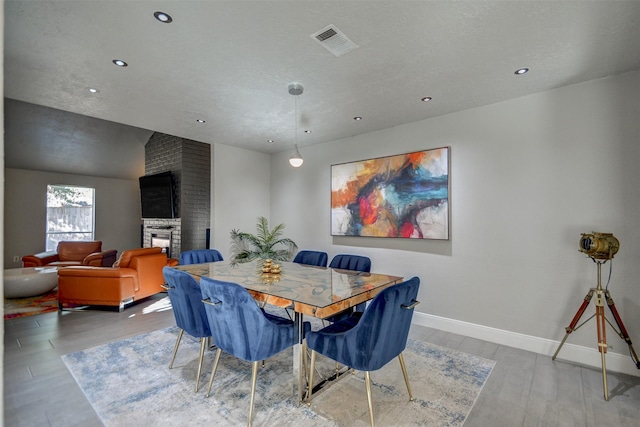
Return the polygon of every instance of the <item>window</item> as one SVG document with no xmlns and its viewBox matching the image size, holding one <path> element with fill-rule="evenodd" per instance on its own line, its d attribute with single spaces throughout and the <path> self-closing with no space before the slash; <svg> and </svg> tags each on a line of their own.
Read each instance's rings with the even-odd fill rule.
<svg viewBox="0 0 640 427">
<path fill-rule="evenodd" d="M 47 185 L 47 218 L 46 241 L 46 251 L 55 251 L 59 241 L 67 241 L 94 240 L 94 222 L 95 216 L 94 203 L 95 189 L 91 188 L 60 185 Z"/>
</svg>

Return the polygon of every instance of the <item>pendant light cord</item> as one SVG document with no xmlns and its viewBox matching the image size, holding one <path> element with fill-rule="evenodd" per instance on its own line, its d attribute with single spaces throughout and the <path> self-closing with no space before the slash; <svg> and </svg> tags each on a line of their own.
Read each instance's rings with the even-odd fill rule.
<svg viewBox="0 0 640 427">
<path fill-rule="evenodd" d="M 294 102 L 295 107 L 294 112 L 295 115 L 294 120 L 295 131 L 294 138 L 295 151 L 289 159 L 289 163 L 294 167 L 300 167 L 303 162 L 303 158 L 299 152 L 297 144 L 298 140 L 298 102 L 297 98 L 304 90 L 301 84 L 293 83 L 289 85 L 289 93 L 295 97 Z"/>
<path fill-rule="evenodd" d="M 298 103 L 297 101 L 298 95 L 296 95 L 294 96 L 295 104 L 295 115 L 294 119 L 295 123 L 295 141 L 296 153 L 298 150 L 297 143 L 298 125 L 297 120 L 298 122 Z"/>
</svg>

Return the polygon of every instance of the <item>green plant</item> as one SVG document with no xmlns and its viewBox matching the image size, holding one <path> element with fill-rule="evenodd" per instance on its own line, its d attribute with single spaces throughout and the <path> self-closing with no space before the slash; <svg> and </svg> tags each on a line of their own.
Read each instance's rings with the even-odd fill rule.
<svg viewBox="0 0 640 427">
<path fill-rule="evenodd" d="M 262 259 L 270 259 L 280 261 L 290 261 L 298 247 L 292 239 L 281 237 L 284 229 L 284 224 L 279 224 L 269 231 L 269 225 L 267 219 L 263 217 L 258 217 L 258 221 L 256 227 L 257 233 L 255 235 L 234 229 L 231 232 L 231 238 L 232 242 L 230 250 L 231 254 L 231 262 L 239 263 L 246 262 L 259 258 Z"/>
</svg>

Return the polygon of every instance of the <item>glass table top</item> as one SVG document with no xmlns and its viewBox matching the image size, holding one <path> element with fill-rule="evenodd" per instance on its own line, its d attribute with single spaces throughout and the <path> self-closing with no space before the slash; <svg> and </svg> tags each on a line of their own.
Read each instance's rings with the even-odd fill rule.
<svg viewBox="0 0 640 427">
<path fill-rule="evenodd" d="M 248 289 L 257 300 L 283 307 L 289 307 L 299 312 L 323 318 L 370 299 L 383 289 L 402 280 L 402 277 L 380 274 L 311 266 L 288 262 L 273 261 L 271 265 L 264 266 L 264 260 L 255 260 L 247 263 L 232 263 L 228 261 L 175 266 L 174 268 L 187 272 L 196 277 L 207 277 L 217 280 L 236 283 Z M 280 266 L 280 274 L 274 274 L 269 271 L 275 271 L 273 264 Z"/>
</svg>

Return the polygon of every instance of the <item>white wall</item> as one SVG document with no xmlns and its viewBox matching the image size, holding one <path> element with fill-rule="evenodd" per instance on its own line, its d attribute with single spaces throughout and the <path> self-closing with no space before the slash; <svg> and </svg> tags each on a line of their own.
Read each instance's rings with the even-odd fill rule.
<svg viewBox="0 0 640 427">
<path fill-rule="evenodd" d="M 632 339 L 640 340 L 640 227 L 636 224 L 640 216 L 640 167 L 640 71 L 605 78 L 338 141 L 300 149 L 306 163 L 299 170 L 289 167 L 286 152 L 271 157 L 271 221 L 286 223 L 288 236 L 304 248 L 324 250 L 331 256 L 341 252 L 364 254 L 372 258 L 372 271 L 421 278 L 419 312 L 434 318 L 442 318 L 513 333 L 510 338 L 522 334 L 557 344 L 590 287 L 596 287 L 596 265 L 577 250 L 581 232 L 612 232 L 621 241 L 621 249 L 613 261 L 613 275 L 609 288 Z M 444 146 L 451 146 L 451 238 L 449 242 L 390 239 L 330 237 L 330 165 Z M 595 349 L 597 341 L 594 322 L 573 333 L 567 342 Z M 627 354 L 627 345 L 611 332 L 608 340 L 616 353 Z M 592 303 L 583 319 L 596 312 Z M 606 264 L 603 277 L 605 281 L 610 267 Z"/>
<path fill-rule="evenodd" d="M 211 238 L 210 247 L 220 250 L 225 260 L 229 259 L 230 233 L 232 229 L 237 229 L 255 234 L 255 228 L 258 216 L 263 216 L 269 219 L 270 211 L 270 155 L 220 144 L 213 144 L 212 149 L 212 165 Z"/>
<path fill-rule="evenodd" d="M 103 242 L 103 249 L 118 249 L 118 256 L 126 249 L 140 247 L 140 200 L 137 180 L 130 180 L 44 172 L 19 169 L 5 168 L 5 174 L 4 237 L 4 262 L 6 268 L 21 267 L 21 262 L 13 263 L 13 257 L 45 251 L 46 203 L 47 184 L 75 185 L 96 188 L 95 212 L 96 217 L 95 238 Z"/>
</svg>

